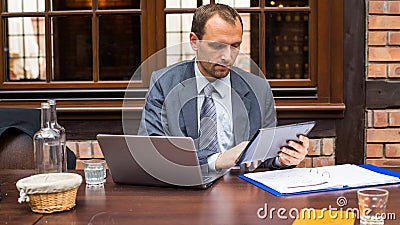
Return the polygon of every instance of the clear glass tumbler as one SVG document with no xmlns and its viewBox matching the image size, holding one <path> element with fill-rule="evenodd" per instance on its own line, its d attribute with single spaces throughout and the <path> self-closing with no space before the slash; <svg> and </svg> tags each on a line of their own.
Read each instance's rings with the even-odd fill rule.
<svg viewBox="0 0 400 225">
<path fill-rule="evenodd" d="M 86 184 L 91 185 L 100 185 L 104 183 L 105 182 L 106 170 L 106 164 L 105 160 L 97 159 L 93 159 L 89 160 L 84 160 L 83 163 Z"/>
<path fill-rule="evenodd" d="M 385 211 L 389 193 L 386 189 L 372 188 L 364 188 L 366 189 L 361 189 L 357 191 L 358 197 L 358 203 L 360 212 L 360 224 L 365 225 L 383 225 L 385 217 Z"/>
</svg>

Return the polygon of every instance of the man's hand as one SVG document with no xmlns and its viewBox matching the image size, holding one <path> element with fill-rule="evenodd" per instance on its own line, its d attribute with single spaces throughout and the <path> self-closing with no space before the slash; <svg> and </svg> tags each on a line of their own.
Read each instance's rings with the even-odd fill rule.
<svg viewBox="0 0 400 225">
<path fill-rule="evenodd" d="M 247 145 L 248 143 L 248 141 L 244 141 L 230 149 L 220 154 L 217 159 L 215 163 L 215 166 L 216 170 L 226 169 L 230 169 L 231 167 L 235 166 L 236 163 L 235 162 Z"/>
<path fill-rule="evenodd" d="M 301 135 L 300 134 L 299 139 L 301 143 L 298 143 L 294 141 L 289 141 L 288 144 L 292 149 L 285 147 L 283 147 L 278 159 L 282 166 L 286 166 L 297 165 L 304 159 L 308 152 L 309 143 L 309 139 L 305 136 Z"/>
</svg>

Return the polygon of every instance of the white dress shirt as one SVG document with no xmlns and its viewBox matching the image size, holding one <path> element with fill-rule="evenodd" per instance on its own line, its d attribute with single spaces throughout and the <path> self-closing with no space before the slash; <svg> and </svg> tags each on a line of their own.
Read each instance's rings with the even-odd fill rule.
<svg viewBox="0 0 400 225">
<path fill-rule="evenodd" d="M 214 86 L 216 91 L 212 95 L 216 107 L 217 123 L 218 147 L 221 153 L 233 147 L 234 140 L 233 131 L 232 108 L 231 95 L 231 91 L 230 72 L 226 77 L 218 79 L 210 84 Z M 196 79 L 197 89 L 197 93 L 199 97 L 197 101 L 197 107 L 199 113 L 204 101 L 204 94 L 203 89 L 209 82 L 202 74 L 199 69 L 197 63 L 194 63 Z M 220 153 L 209 156 L 207 160 L 210 171 L 215 171 L 215 162 L 218 157 Z M 197 116 L 198 128 L 198 132 L 200 128 L 200 112 Z"/>
</svg>

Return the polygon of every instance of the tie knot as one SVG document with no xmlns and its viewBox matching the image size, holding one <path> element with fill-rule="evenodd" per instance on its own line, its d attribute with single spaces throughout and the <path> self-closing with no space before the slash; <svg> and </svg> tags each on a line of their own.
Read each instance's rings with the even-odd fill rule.
<svg viewBox="0 0 400 225">
<path fill-rule="evenodd" d="M 215 89 L 213 85 L 210 84 L 212 83 L 208 83 L 204 88 L 203 90 L 205 95 L 205 96 L 210 97 L 211 97 L 212 93 L 216 90 Z"/>
</svg>

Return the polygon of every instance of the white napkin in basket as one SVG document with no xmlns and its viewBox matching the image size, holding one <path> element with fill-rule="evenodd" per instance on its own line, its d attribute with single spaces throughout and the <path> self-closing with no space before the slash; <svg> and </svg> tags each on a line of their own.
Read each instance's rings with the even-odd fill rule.
<svg viewBox="0 0 400 225">
<path fill-rule="evenodd" d="M 50 173 L 46 174 L 39 174 L 30 176 L 19 180 L 16 184 L 18 191 L 20 191 L 20 197 L 18 201 L 21 202 L 25 201 L 29 201 L 29 197 L 27 195 L 33 194 L 54 193 L 67 191 L 77 187 L 82 183 L 82 179 L 81 175 L 73 173 Z"/>
</svg>

